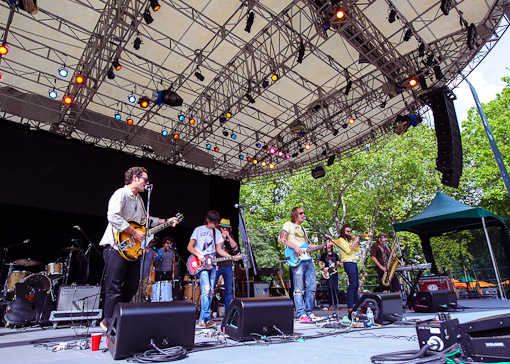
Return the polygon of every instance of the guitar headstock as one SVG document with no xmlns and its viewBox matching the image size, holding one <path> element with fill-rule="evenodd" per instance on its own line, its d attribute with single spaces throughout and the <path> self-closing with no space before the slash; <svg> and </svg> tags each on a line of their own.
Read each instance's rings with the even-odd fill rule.
<svg viewBox="0 0 510 364">
<path fill-rule="evenodd" d="M 178 212 L 175 216 L 176 219 L 178 223 L 182 222 L 184 218 L 184 215 L 182 213 Z"/>
</svg>

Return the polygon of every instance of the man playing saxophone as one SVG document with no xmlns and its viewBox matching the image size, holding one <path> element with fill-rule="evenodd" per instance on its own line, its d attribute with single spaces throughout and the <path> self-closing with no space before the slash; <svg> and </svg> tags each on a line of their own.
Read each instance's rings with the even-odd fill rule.
<svg viewBox="0 0 510 364">
<path fill-rule="evenodd" d="M 396 252 L 394 248 L 396 248 L 396 243 L 393 244 L 391 252 L 387 244 L 389 235 L 383 232 L 378 235 L 376 243 L 371 247 L 371 258 L 375 265 L 378 275 L 378 279 L 379 285 L 376 289 L 376 291 L 388 292 L 388 290 L 392 292 L 400 292 L 400 284 L 397 277 L 394 273 L 398 260 L 396 256 Z"/>
</svg>

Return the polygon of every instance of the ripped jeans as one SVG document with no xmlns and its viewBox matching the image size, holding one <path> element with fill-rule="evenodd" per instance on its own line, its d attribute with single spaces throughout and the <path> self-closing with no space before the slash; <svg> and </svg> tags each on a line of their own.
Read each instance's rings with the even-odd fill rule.
<svg viewBox="0 0 510 364">
<path fill-rule="evenodd" d="M 214 285 L 216 277 L 216 266 L 211 270 L 203 270 L 199 273 L 201 293 L 201 308 L 200 312 L 199 321 L 207 321 L 211 320 L 211 310 L 212 292 L 212 288 Z"/>
<path fill-rule="evenodd" d="M 294 290 L 293 293 L 296 313 L 298 318 L 304 315 L 311 315 L 313 312 L 316 287 L 316 271 L 312 260 L 301 261 L 296 267 L 291 268 L 293 279 Z"/>
</svg>

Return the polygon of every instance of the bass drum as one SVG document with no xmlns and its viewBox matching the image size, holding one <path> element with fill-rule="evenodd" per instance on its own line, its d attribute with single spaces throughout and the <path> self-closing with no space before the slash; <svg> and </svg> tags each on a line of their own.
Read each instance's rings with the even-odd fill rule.
<svg viewBox="0 0 510 364">
<path fill-rule="evenodd" d="M 26 289 L 26 299 L 30 302 L 35 302 L 35 296 L 37 291 L 42 290 L 47 291 L 51 291 L 52 287 L 52 283 L 50 279 L 46 276 L 42 274 L 32 274 L 24 279 L 22 282 Z"/>
<path fill-rule="evenodd" d="M 201 294 L 200 285 L 188 284 L 184 287 L 184 293 L 183 298 L 188 300 L 194 303 L 198 307 L 200 307 L 201 301 Z"/>
<path fill-rule="evenodd" d="M 12 271 L 9 275 L 7 282 L 7 292 L 12 293 L 14 292 L 15 287 L 16 283 L 23 281 L 23 279 L 30 275 L 30 271 Z"/>
<path fill-rule="evenodd" d="M 159 282 L 155 282 L 152 286 L 152 294 L 151 298 L 152 302 L 168 302 L 173 301 L 172 292 L 172 281 L 157 281 Z"/>
</svg>

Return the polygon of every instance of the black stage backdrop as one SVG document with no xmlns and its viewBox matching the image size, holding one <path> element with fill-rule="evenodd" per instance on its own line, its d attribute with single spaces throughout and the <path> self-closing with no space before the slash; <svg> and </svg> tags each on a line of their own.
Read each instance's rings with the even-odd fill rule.
<svg viewBox="0 0 510 364">
<path fill-rule="evenodd" d="M 0 218 L 3 224 L 0 246 L 4 248 L 2 256 L 9 263 L 16 259 L 34 259 L 46 264 L 67 259 L 68 253 L 61 248 L 81 243 L 71 239 L 80 239 L 84 250 L 89 246 L 86 236 L 72 226 L 78 225 L 99 250 L 98 244 L 107 225 L 106 212 L 109 198 L 116 189 L 124 185 L 124 172 L 131 166 L 143 166 L 148 169 L 150 181 L 154 186 L 150 204 L 151 216 L 170 217 L 179 212 L 184 213 L 184 221 L 175 228 L 169 228 L 159 233 L 159 238 L 169 235 L 175 237 L 178 254 L 185 260 L 189 255 L 186 248 L 193 229 L 203 223 L 205 214 L 209 209 L 215 209 L 224 217 L 230 218 L 237 234 L 238 212 L 233 205 L 239 201 L 239 182 L 160 163 L 149 159 L 128 155 L 121 152 L 95 147 L 76 140 L 69 140 L 47 132 L 30 130 L 24 126 L 0 119 L 0 151 L 2 158 L 2 175 L 0 179 Z M 96 250 L 92 248 L 89 283 L 99 283 L 104 263 Z M 68 283 L 82 280 L 84 265 L 81 253 L 73 253 L 72 259 L 71 276 Z M 16 270 L 27 270 L 34 273 L 44 271 L 44 264 L 33 267 L 16 266 Z M 6 253 L 5 247 L 20 243 L 26 239 L 30 239 L 29 243 L 9 248 Z M 1 283 L 5 282 L 7 265 L 4 272 Z M 146 203 L 147 192 L 142 196 Z M 185 270 L 184 265 L 181 269 L 183 275 Z"/>
</svg>

